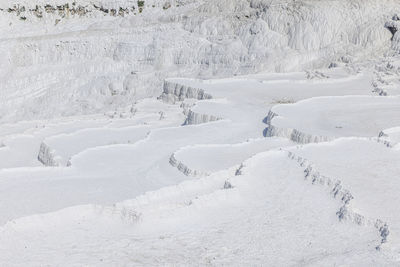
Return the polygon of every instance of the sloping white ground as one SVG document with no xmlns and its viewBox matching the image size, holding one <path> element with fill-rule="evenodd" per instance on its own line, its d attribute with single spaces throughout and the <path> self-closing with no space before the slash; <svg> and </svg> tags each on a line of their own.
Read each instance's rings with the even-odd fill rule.
<svg viewBox="0 0 400 267">
<path fill-rule="evenodd" d="M 359 139 L 351 138 L 349 139 L 341 139 L 329 143 L 318 145 L 309 145 L 299 149 L 291 149 L 293 153 L 308 160 L 314 170 L 325 176 L 334 178 L 341 181 L 342 186 L 350 192 L 353 198 L 350 202 L 347 208 L 350 212 L 344 212 L 343 216 L 352 217 L 351 212 L 356 212 L 364 217 L 358 222 L 362 224 L 373 223 L 378 219 L 388 225 L 388 231 L 384 233 L 387 242 L 383 247 L 387 253 L 392 254 L 394 259 L 399 260 L 400 245 L 400 223 L 398 199 L 398 192 L 400 189 L 400 180 L 397 178 L 400 173 L 400 167 L 398 163 L 400 159 L 400 154 L 398 150 L 388 148 L 377 142 L 365 139 Z"/>
<path fill-rule="evenodd" d="M 284 152 L 263 153 L 248 161 L 242 175 L 231 179 L 234 189 L 223 189 L 221 183 L 209 193 L 197 194 L 192 191 L 192 198 L 185 202 L 181 201 L 188 186 L 176 187 L 153 194 L 168 201 L 143 210 L 135 216 L 135 207 L 134 203 L 122 205 L 124 211 L 118 206 L 114 209 L 87 206 L 64 210 L 51 214 L 20 219 L 6 224 L 1 230 L 0 263 L 5 264 L 11 263 L 6 259 L 13 258 L 13 266 L 29 264 L 40 265 L 44 257 L 49 265 L 79 265 L 83 262 L 89 265 L 103 266 L 112 265 L 164 265 L 257 265 L 264 262 L 273 265 L 322 265 L 334 263 L 339 264 L 382 265 L 386 263 L 374 246 L 380 241 L 373 227 L 361 227 L 348 223 L 339 222 L 335 214 L 341 204 L 318 186 L 305 182 L 303 169 L 289 159 Z M 202 182 L 195 182 L 200 192 L 206 180 L 218 178 L 208 178 Z M 174 200 L 169 200 L 168 195 L 175 195 Z M 23 252 L 22 257 L 12 257 Z"/>
</svg>

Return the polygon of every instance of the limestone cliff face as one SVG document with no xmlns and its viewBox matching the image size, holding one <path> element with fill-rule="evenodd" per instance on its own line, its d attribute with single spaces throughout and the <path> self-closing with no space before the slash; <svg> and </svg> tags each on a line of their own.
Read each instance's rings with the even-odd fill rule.
<svg viewBox="0 0 400 267">
<path fill-rule="evenodd" d="M 313 1 L 309 0 L 272 2 L 264 0 L 229 0 L 219 1 L 203 0 L 89 1 L 85 0 L 67 1 L 58 0 L 49 4 L 43 0 L 18 2 L 6 0 L 0 3 L 0 36 L 8 41 L 0 43 L 2 58 L 0 62 L 1 90 L 4 97 L 0 100 L 0 121 L 10 121 L 21 118 L 30 119 L 96 113 L 129 105 L 141 98 L 160 95 L 164 79 L 170 77 L 186 77 L 209 78 L 253 73 L 261 71 L 286 71 L 310 69 L 314 67 L 329 66 L 332 62 L 355 59 L 359 57 L 379 55 L 396 46 L 398 33 L 392 31 L 397 21 L 392 20 L 393 15 L 400 10 L 400 2 L 392 0 L 370 0 Z M 207 98 L 201 91 L 181 90 L 175 99 L 197 94 L 196 98 Z"/>
</svg>

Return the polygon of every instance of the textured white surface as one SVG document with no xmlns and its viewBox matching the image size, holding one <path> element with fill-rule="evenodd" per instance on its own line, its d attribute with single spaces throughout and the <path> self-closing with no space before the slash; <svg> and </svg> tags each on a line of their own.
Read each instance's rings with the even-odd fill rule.
<svg viewBox="0 0 400 267">
<path fill-rule="evenodd" d="M 398 19 L 400 4 L 394 0 L 298 0 L 294 1 L 252 0 L 146 0 L 140 8 L 138 1 L 78 1 L 74 2 L 54 1 L 20 1 L 0 1 L 0 266 L 153 266 L 158 265 L 199 266 L 400 266 L 400 219 L 398 215 L 400 116 L 400 69 Z"/>
<path fill-rule="evenodd" d="M 163 10 L 164 1 L 147 0 L 142 13 L 138 12 L 137 1 L 80 1 L 74 6 L 68 1 L 70 9 L 81 6 L 90 11 L 83 15 L 73 14 L 60 15 L 58 9 L 54 14 L 44 11 L 45 1 L 21 1 L 17 4 L 12 1 L 2 1 L 0 5 L 3 9 L 0 13 L 0 50 L 2 55 L 0 74 L 2 81 L 0 85 L 0 121 L 11 121 L 25 119 L 50 118 L 69 115 L 88 114 L 129 107 L 135 100 L 150 96 L 158 96 L 163 79 L 172 76 L 201 77 L 227 76 L 265 71 L 290 71 L 329 66 L 333 62 L 349 62 L 364 58 L 379 56 L 390 48 L 392 35 L 385 25 L 400 8 L 400 4 L 396 0 L 286 1 L 259 1 L 235 0 L 213 1 L 171 1 L 171 8 Z M 95 6 L 102 6 L 110 10 L 135 6 L 135 10 L 124 16 L 112 16 L 96 9 Z M 36 5 L 40 6 L 41 18 L 36 13 Z M 21 10 L 24 6 L 25 12 L 12 11 L 7 8 Z M 62 5 L 62 1 L 57 0 L 53 5 Z"/>
</svg>

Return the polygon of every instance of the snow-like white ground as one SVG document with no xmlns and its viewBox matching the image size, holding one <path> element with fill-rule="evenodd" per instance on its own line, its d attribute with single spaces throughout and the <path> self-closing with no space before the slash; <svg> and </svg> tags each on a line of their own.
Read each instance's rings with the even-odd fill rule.
<svg viewBox="0 0 400 267">
<path fill-rule="evenodd" d="M 400 8 L 399 2 L 394 0 L 287 1 L 253 0 L 207 0 L 85 1 L 8 1 L 0 0 L 0 123 L 0 266 L 379 266 L 400 266 L 400 221 L 398 207 L 400 144 L 400 19 L 395 14 Z"/>
<path fill-rule="evenodd" d="M 230 181 L 235 186 L 231 189 L 223 189 L 223 182 L 215 183 L 218 176 L 188 183 L 161 191 L 157 196 L 165 201 L 151 206 L 152 198 L 140 199 L 133 203 L 115 207 L 99 207 L 87 206 L 72 208 L 43 216 L 39 215 L 18 220 L 6 224 L 2 230 L 1 256 L 0 260 L 3 265 L 11 262 L 6 260 L 12 258 L 15 266 L 28 264 L 40 265 L 45 258 L 48 265 L 79 265 L 83 262 L 91 266 L 128 265 L 256 265 L 264 263 L 275 265 L 323 265 L 335 262 L 339 264 L 382 265 L 386 263 L 375 247 L 379 239 L 373 227 L 362 227 L 349 223 L 340 223 L 335 214 L 341 204 L 330 197 L 329 193 L 318 187 L 305 182 L 303 169 L 281 152 L 267 152 L 251 160 L 241 176 L 237 176 Z M 136 203 L 148 207 L 135 214 L 129 213 L 136 209 Z M 12 256 L 24 252 L 19 258 Z M 209 185 L 211 179 L 215 181 L 213 186 Z"/>
</svg>

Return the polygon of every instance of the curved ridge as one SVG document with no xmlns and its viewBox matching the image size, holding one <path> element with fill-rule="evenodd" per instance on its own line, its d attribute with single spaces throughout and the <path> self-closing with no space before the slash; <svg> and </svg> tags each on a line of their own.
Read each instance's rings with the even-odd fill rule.
<svg viewBox="0 0 400 267">
<path fill-rule="evenodd" d="M 175 153 L 170 156 L 169 162 L 171 166 L 175 167 L 186 176 L 197 177 L 208 176 L 209 174 L 209 173 L 196 170 L 192 169 L 188 166 L 182 162 L 176 159 Z"/>
</svg>

